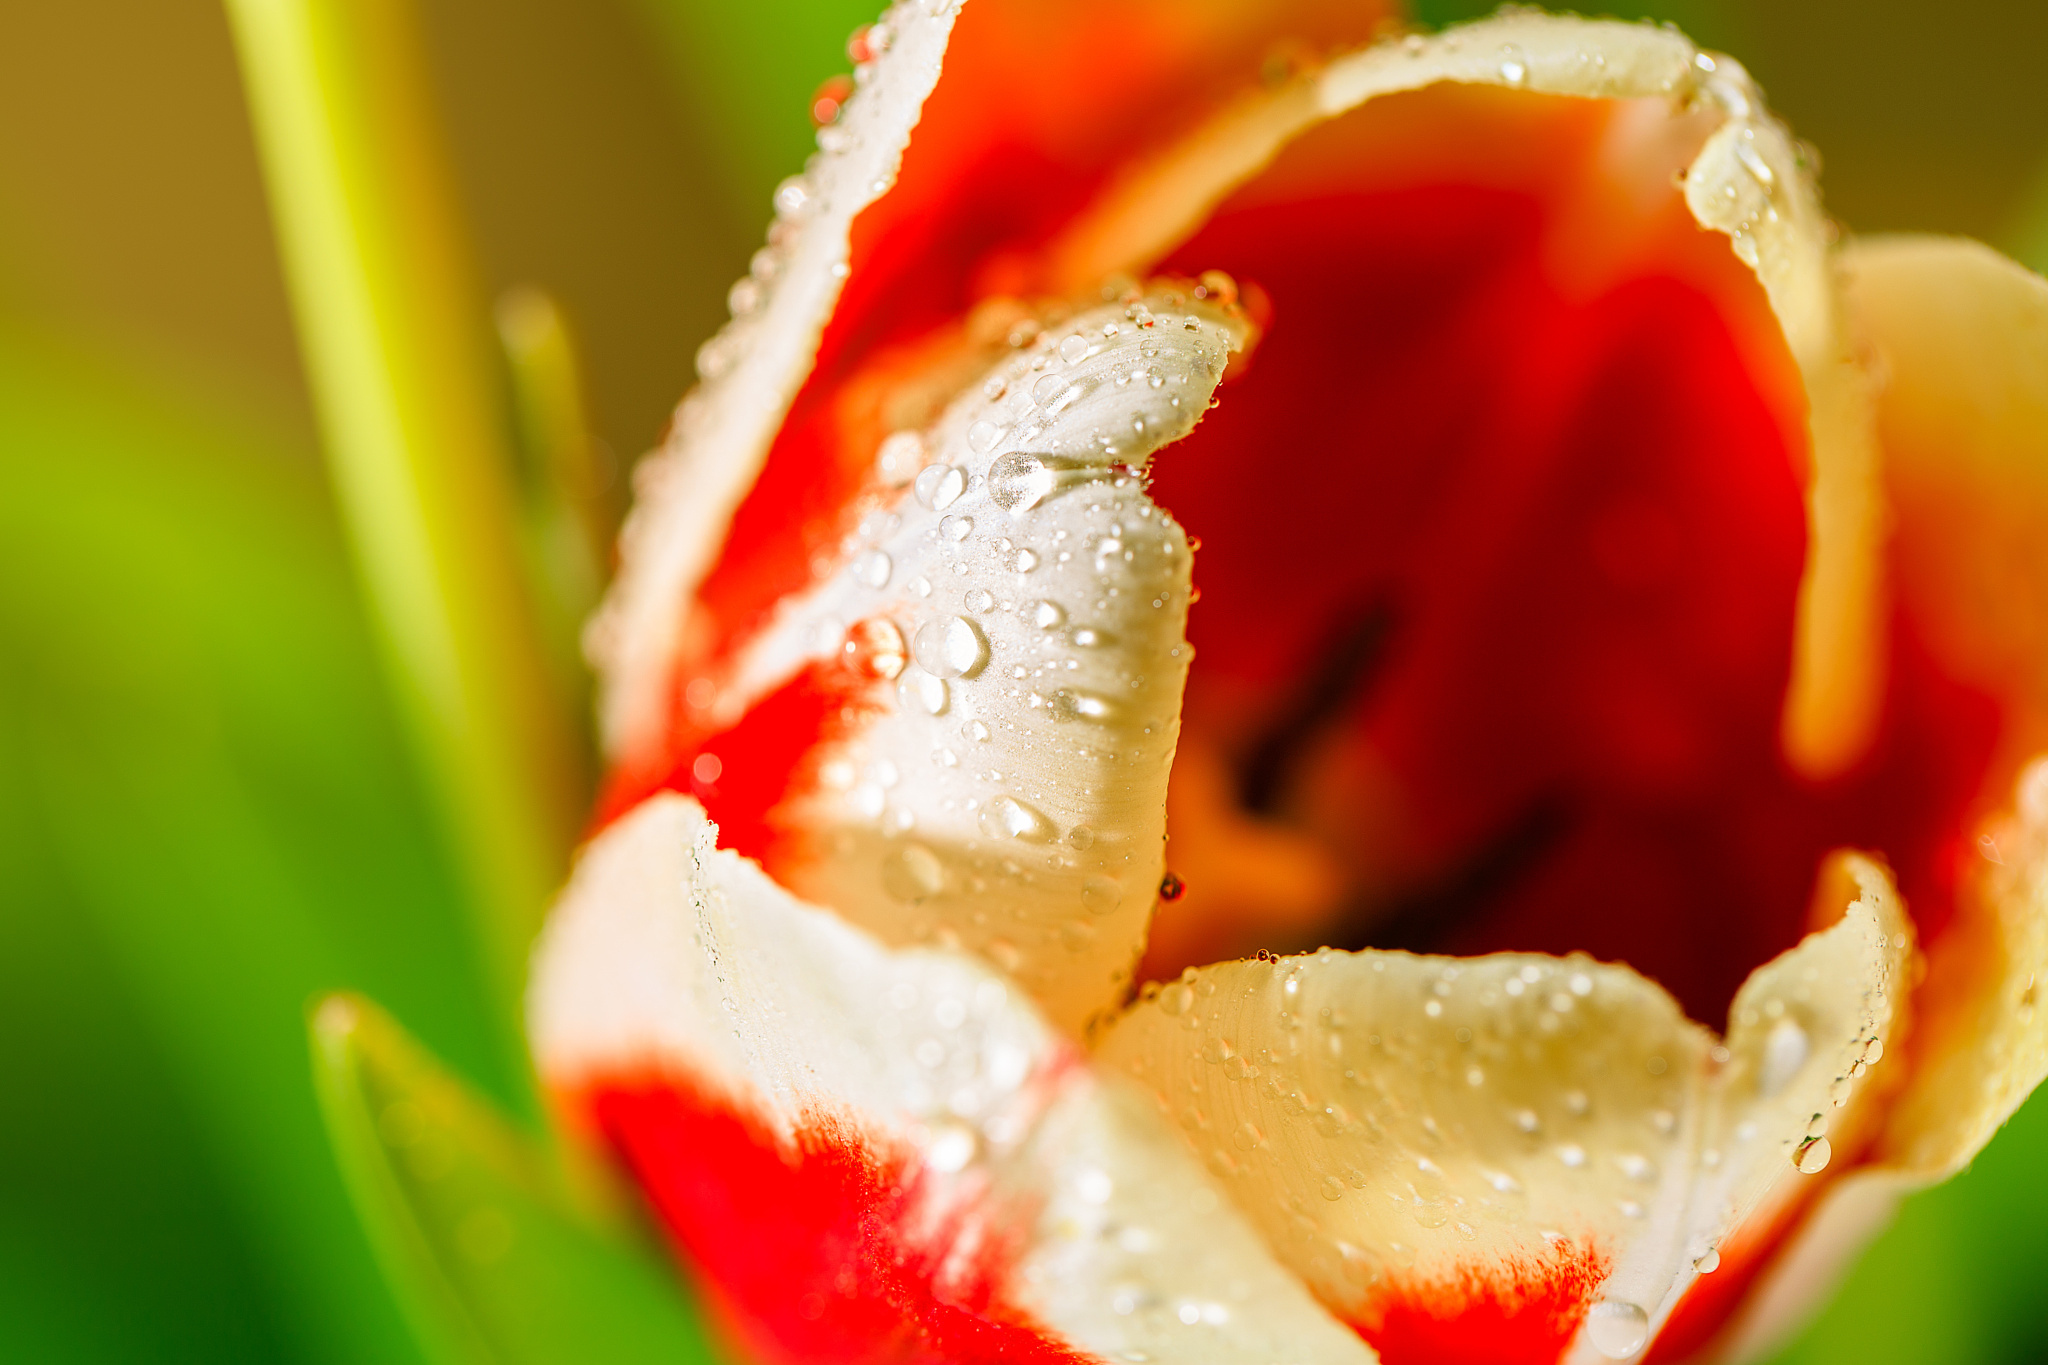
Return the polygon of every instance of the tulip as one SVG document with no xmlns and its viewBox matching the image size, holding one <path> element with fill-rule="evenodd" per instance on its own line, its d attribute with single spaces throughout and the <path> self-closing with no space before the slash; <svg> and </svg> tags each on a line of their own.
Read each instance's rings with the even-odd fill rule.
<svg viewBox="0 0 2048 1365">
<path fill-rule="evenodd" d="M 612 774 L 598 822 L 542 939 L 528 1011 L 539 1068 L 566 1116 L 622 1158 L 735 1335 L 761 1361 L 1562 1361 L 1744 1357 L 1776 1340 L 1900 1196 L 1965 1164 L 2048 1070 L 2035 978 L 2048 964 L 2048 589 L 2048 285 L 1969 242 L 1840 242 L 1818 206 L 1814 157 L 1771 116 L 1740 66 L 1665 29 L 1513 13 L 1432 36 L 1375 34 L 1376 13 L 1307 5 L 902 3 L 854 39 L 855 80 L 819 99 L 819 155 L 776 192 L 776 219 L 661 453 L 641 469 L 617 582 L 592 631 Z"/>
</svg>

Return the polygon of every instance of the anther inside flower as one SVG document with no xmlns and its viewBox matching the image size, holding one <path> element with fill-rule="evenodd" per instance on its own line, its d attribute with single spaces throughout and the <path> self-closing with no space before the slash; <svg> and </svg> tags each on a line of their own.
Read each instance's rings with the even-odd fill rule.
<svg viewBox="0 0 2048 1365">
<path fill-rule="evenodd" d="M 2009 909 L 2031 893 L 2044 810 L 2001 815 L 2034 733 L 2036 692 L 1955 632 L 1931 577 L 1885 547 L 1931 543 L 1881 481 L 1938 476 L 1880 410 L 1861 326 L 1917 276 L 1874 257 L 1852 320 L 1803 158 L 1736 66 L 1662 30 L 1521 16 L 1358 50 L 1305 16 L 1168 7 L 1047 15 L 979 0 L 966 8 L 901 4 L 857 42 L 864 61 L 807 174 L 786 184 L 742 314 L 699 358 L 704 375 L 628 529 L 620 589 L 599 628 L 617 769 L 605 813 L 540 959 L 534 1030 L 545 1074 L 621 1155 L 752 1349 L 773 1360 L 1236 1359 L 1541 1362 L 1741 1348 L 1783 1323 L 1789 1270 L 1826 1259 L 1862 1206 L 1961 1161 L 2040 1074 L 2031 1014 L 1972 1032 L 1956 1004 L 2020 991 L 2041 946 Z M 1237 71 L 1296 22 L 1309 44 Z M 1051 100 L 1027 79 L 1034 60 L 1068 73 Z"/>
</svg>

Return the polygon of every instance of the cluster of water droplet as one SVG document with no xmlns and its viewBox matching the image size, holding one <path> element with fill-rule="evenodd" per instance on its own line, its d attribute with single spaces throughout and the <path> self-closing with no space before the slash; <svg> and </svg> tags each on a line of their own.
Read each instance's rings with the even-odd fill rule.
<svg viewBox="0 0 2048 1365">
<path fill-rule="evenodd" d="M 1235 288 L 1219 275 L 1199 283 L 1107 286 L 1108 300 L 1047 326 L 1019 325 L 1011 348 L 927 430 L 895 432 L 877 450 L 876 500 L 814 588 L 789 600 L 741 661 L 729 690 L 755 696 L 811 659 L 837 659 L 865 683 L 869 709 L 849 737 L 817 757 L 817 789 L 788 808 L 812 837 L 813 862 L 783 869 L 793 887 L 893 940 L 968 946 L 1014 974 L 1068 1025 L 1080 1024 L 1053 996 L 1111 1004 L 1131 965 L 1161 872 L 1164 794 L 1189 655 L 1184 635 L 1191 562 L 1185 534 L 1144 492 L 1145 461 L 1196 423 L 1248 327 L 1227 303 Z"/>
<path fill-rule="evenodd" d="M 1354 1312 L 1367 1309 L 1388 1272 L 1434 1272 L 1472 1261 L 1536 1259 L 1624 1241 L 1682 1193 L 1689 1091 L 1706 1042 L 1661 994 L 1623 971 L 1586 960 L 1496 957 L 1472 961 L 1326 950 L 1311 957 L 1241 963 L 1198 971 L 1146 994 L 1147 1003 L 1111 1034 L 1101 1054 L 1144 1080 L 1217 1173 L 1323 1299 Z M 1618 1298 L 1601 1320 L 1625 1315 Z"/>
</svg>

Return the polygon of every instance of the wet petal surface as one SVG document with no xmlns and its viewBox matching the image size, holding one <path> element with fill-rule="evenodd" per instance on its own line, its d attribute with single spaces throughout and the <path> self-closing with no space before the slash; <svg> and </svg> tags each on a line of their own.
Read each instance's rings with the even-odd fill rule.
<svg viewBox="0 0 2048 1365">
<path fill-rule="evenodd" d="M 769 1360 L 1264 1362 L 1275 1358 L 1365 1364 L 1371 1357 L 1280 1268 L 1141 1099 L 1090 1073 L 1068 1042 L 994 972 L 959 953 L 889 950 L 829 912 L 803 905 L 738 856 L 715 849 L 716 831 L 687 797 L 658 796 L 602 834 L 585 856 L 538 956 L 531 1029 L 544 1079 L 631 1164 L 663 1222 L 751 1346 Z"/>
<path fill-rule="evenodd" d="M 1666 993 L 1630 971 L 1585 959 L 1506 954 L 1462 960 L 1389 953 L 1324 953 L 1195 969 L 1136 1007 L 1107 1038 L 1097 1057 L 1141 1079 L 1290 1265 L 1394 1365 L 1423 1360 L 1557 1361 L 1576 1338 L 1586 1359 L 1636 1355 L 1728 1234 L 1786 1187 L 1827 1165 L 1827 1122 L 1847 1104 L 1889 1032 L 1910 933 L 1882 870 L 1856 861 L 1853 886 L 1837 884 L 1839 921 L 1759 971 L 1737 998 L 1726 1043 L 1686 1019 Z"/>
</svg>

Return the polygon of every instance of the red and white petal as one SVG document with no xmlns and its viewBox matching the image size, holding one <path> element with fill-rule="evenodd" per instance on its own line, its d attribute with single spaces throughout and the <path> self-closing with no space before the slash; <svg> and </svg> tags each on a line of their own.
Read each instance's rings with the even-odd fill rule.
<svg viewBox="0 0 2048 1365">
<path fill-rule="evenodd" d="M 841 553 L 845 567 L 793 597 L 738 651 L 707 715 L 691 782 L 732 847 L 758 858 L 781 883 L 894 943 L 933 942 L 969 947 L 1005 969 L 1063 1026 L 1074 1030 L 1122 1001 L 1163 872 L 1164 801 L 1190 653 L 1184 639 L 1191 559 L 1184 532 L 1146 496 L 1142 472 L 1152 453 L 1194 427 L 1250 325 L 1197 285 L 1129 291 L 1041 330 L 968 386 L 928 431 L 896 436 L 883 449 L 896 488 L 873 506 Z"/>
<path fill-rule="evenodd" d="M 1393 1365 L 1414 1361 L 1543 1362 L 1631 1357 L 1641 1350 L 1731 1230 L 1782 1200 L 1826 1160 L 1823 1132 L 1888 1034 L 1909 934 L 1882 869 L 1851 859 L 1855 898 L 1837 922 L 1757 972 L 1737 999 L 1726 1044 L 1687 1019 L 1663 990 L 1624 967 L 1522 954 L 1459 959 L 1367 951 L 1241 962 L 1192 971 L 1135 1007 L 1107 1036 L 1096 1056 L 1145 1083 L 1289 1265 Z"/>
<path fill-rule="evenodd" d="M 1883 520 L 1869 382 L 1844 325 L 1825 217 L 1808 160 L 1735 60 L 1701 51 L 1677 32 L 1647 25 L 1513 13 L 1348 54 L 1283 89 L 1244 99 L 1165 151 L 1138 163 L 1047 251 L 1046 283 L 1063 289 L 1111 270 L 1145 270 L 1196 233 L 1226 196 L 1251 190 L 1287 146 L 1312 128 L 1380 98 L 1444 83 L 1505 87 L 1534 93 L 1631 102 L 1599 170 L 1615 190 L 1652 198 L 1669 191 L 1671 151 L 1690 148 L 1680 166 L 1685 204 L 1698 225 L 1722 233 L 1763 287 L 1805 387 L 1811 466 L 1805 471 L 1811 551 L 1801 585 L 1793 682 L 1785 702 L 1784 743 L 1791 762 L 1810 777 L 1836 776 L 1863 754 L 1873 736 L 1883 695 L 1884 621 L 1877 565 Z M 1594 239 L 1640 209 L 1608 207 L 1581 226 Z M 1612 242 L 1597 242 L 1587 260 L 1614 254 Z M 1306 198 L 1314 185 L 1290 187 Z"/>
<path fill-rule="evenodd" d="M 734 288 L 732 321 L 698 352 L 701 385 L 680 405 L 664 451 L 635 468 L 635 506 L 621 535 L 619 576 L 590 632 L 588 646 L 605 685 L 600 712 L 607 749 L 649 743 L 668 719 L 667 690 L 689 595 L 715 558 L 731 516 L 760 471 L 762 461 L 811 363 L 847 277 L 853 219 L 891 187 L 920 111 L 937 80 L 958 7 L 900 0 L 874 28 L 873 59 L 862 66 L 859 92 L 846 102 L 827 146 L 775 192 L 776 220 L 748 278 Z"/>
<path fill-rule="evenodd" d="M 1102 1077 L 996 972 L 958 952 L 889 949 L 830 912 L 804 905 L 743 859 L 716 847 L 716 831 L 692 800 L 660 794 L 615 824 L 590 845 L 540 947 L 530 1017 L 537 1058 L 547 1084 L 612 1142 L 748 1342 L 767 1360 L 1045 1361 L 1370 1361 L 1371 1355 L 1280 1266 L 1139 1096 Z"/>
</svg>

